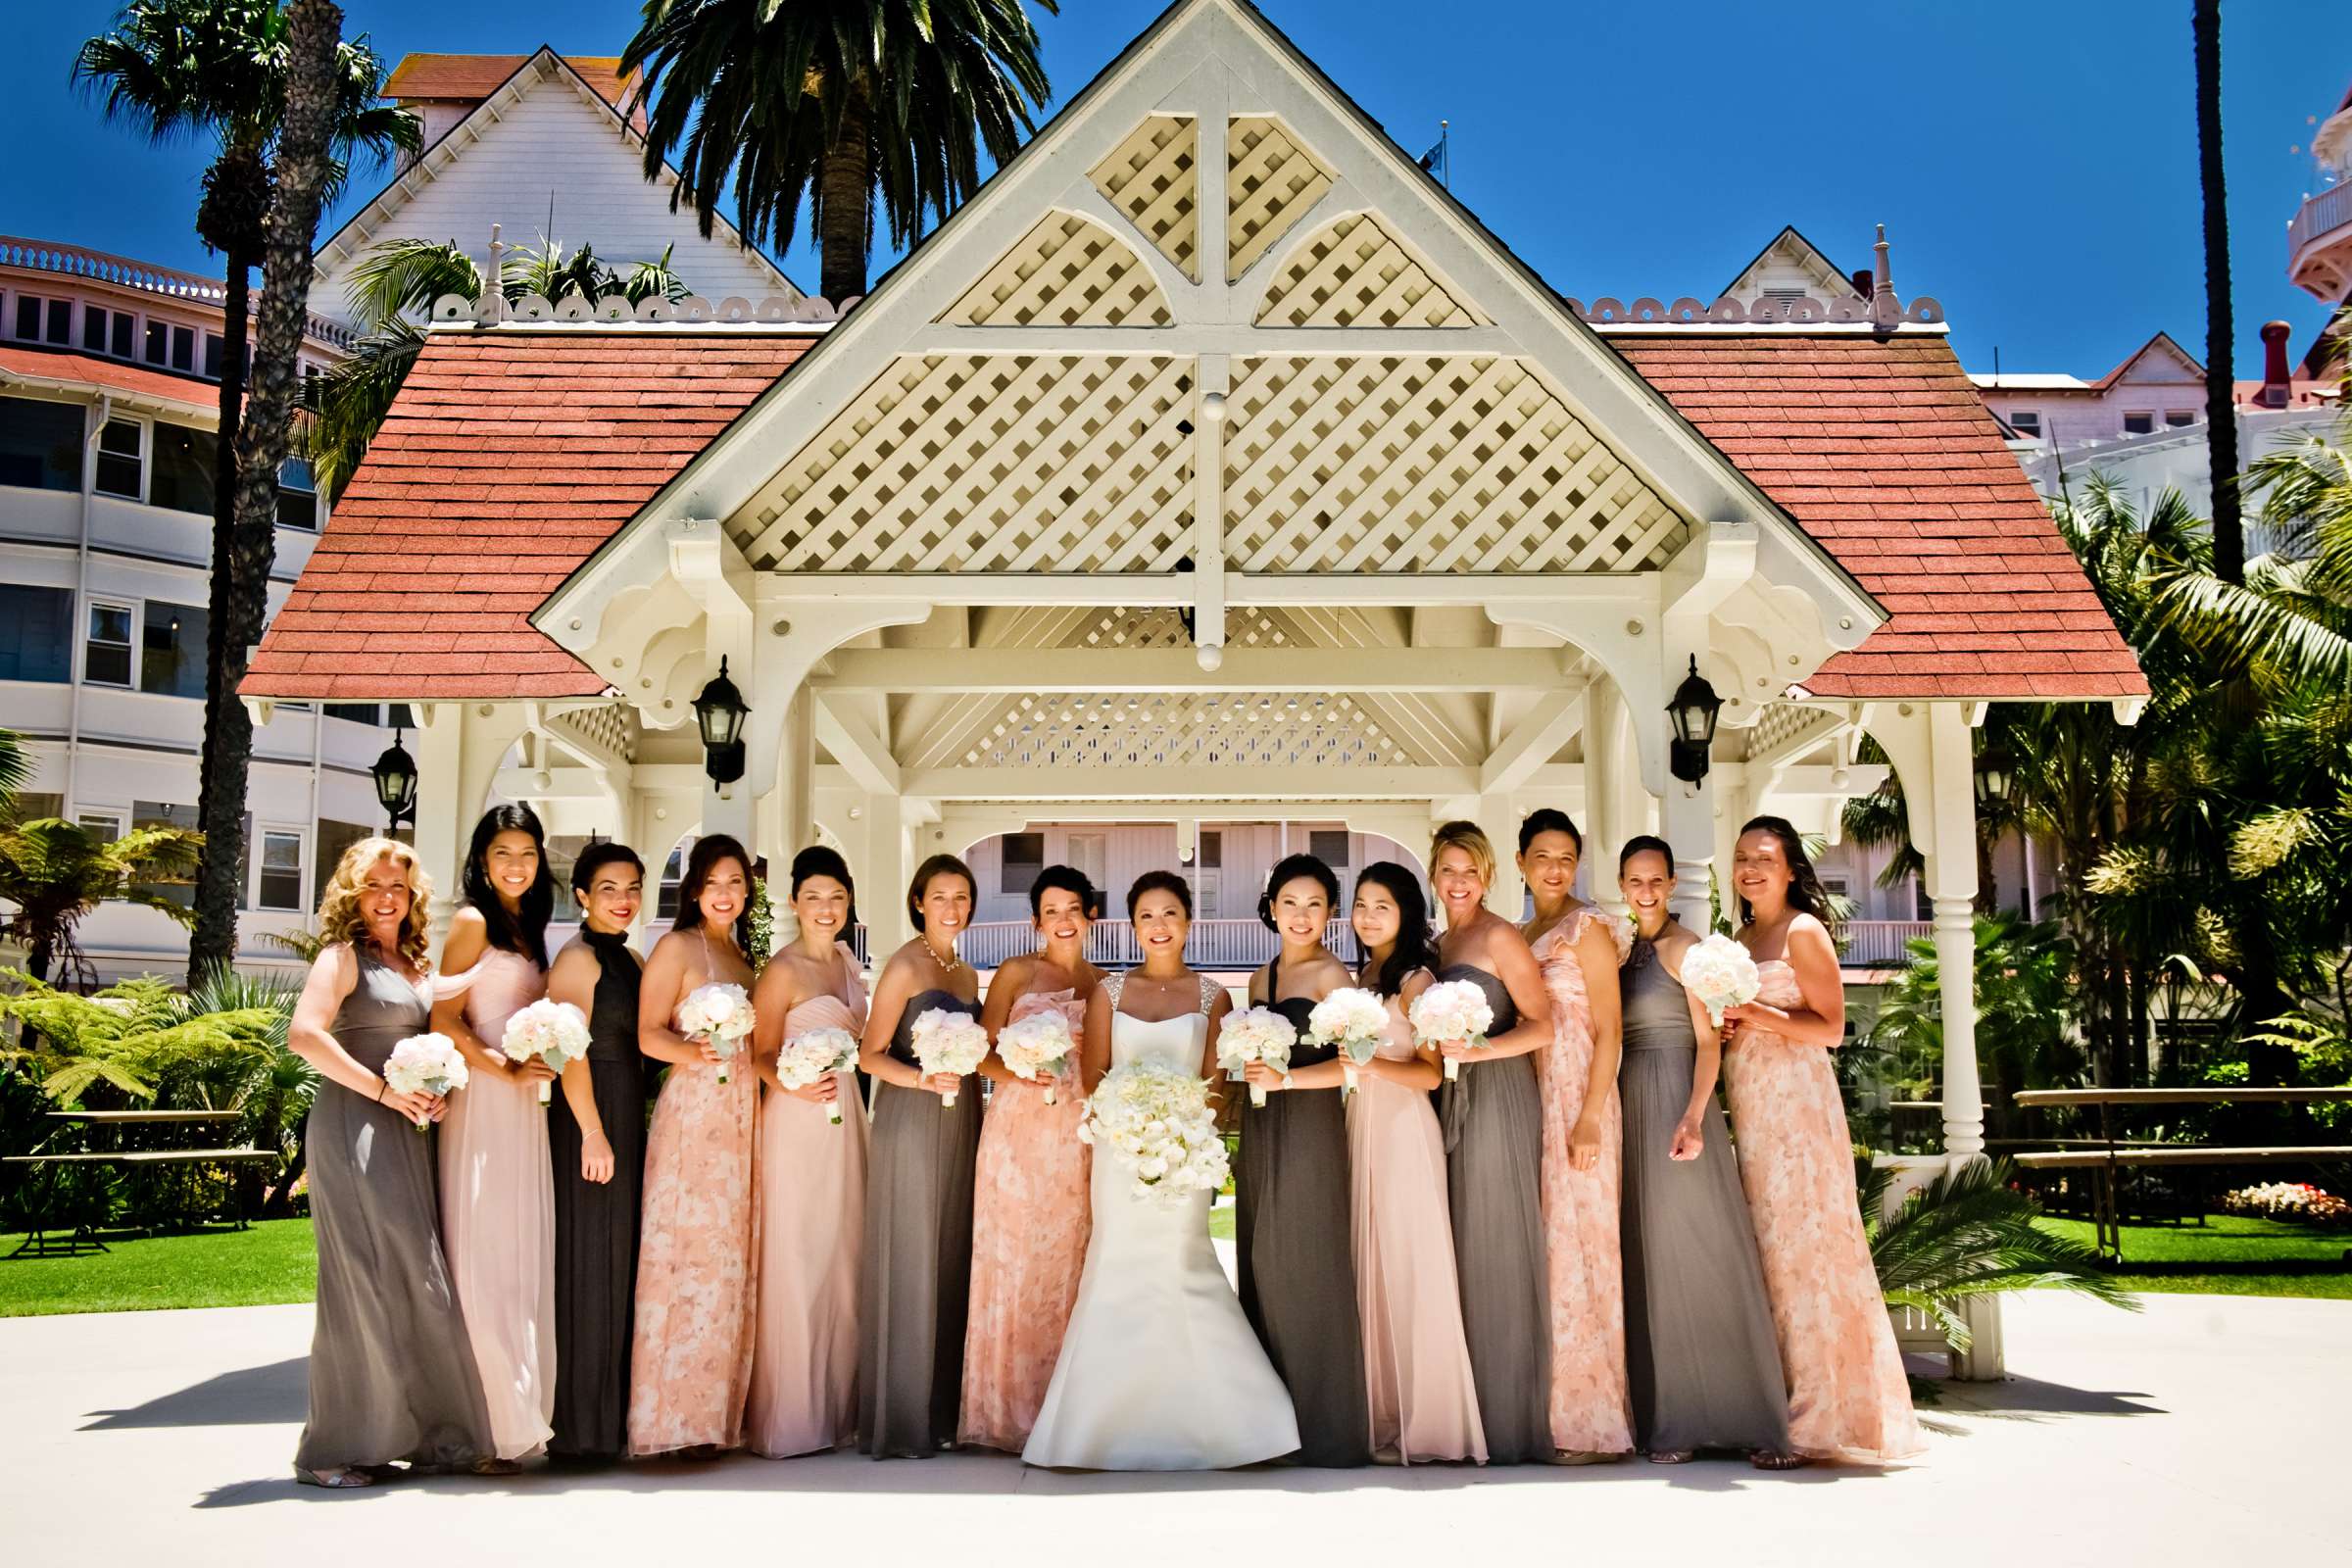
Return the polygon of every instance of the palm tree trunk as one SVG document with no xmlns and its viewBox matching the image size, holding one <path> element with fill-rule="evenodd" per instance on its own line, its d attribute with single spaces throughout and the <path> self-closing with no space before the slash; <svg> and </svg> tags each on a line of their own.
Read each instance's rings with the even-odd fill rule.
<svg viewBox="0 0 2352 1568">
<path fill-rule="evenodd" d="M 2217 576 L 2230 583 L 2243 582 L 2244 547 L 2238 479 L 2239 456 L 2234 405 L 2233 339 L 2221 112 L 2221 0 L 2195 0 L 2192 23 L 2207 312 L 2205 371 L 2214 565 Z"/>
<path fill-rule="evenodd" d="M 220 771 L 217 748 L 224 709 L 238 702 L 227 674 L 227 627 L 234 595 L 231 568 L 236 484 L 236 443 L 242 416 L 250 310 L 250 270 L 256 258 L 234 248 L 226 255 L 222 361 L 219 391 L 219 421 L 216 448 L 214 516 L 208 600 L 207 676 L 199 792 L 199 822 L 208 820 Z M 200 920 L 190 944 L 189 984 L 233 960 L 235 899 L 233 894 L 213 920 Z M 199 889 L 234 883 L 234 861 L 226 877 L 208 882 L 200 868 Z"/>
<path fill-rule="evenodd" d="M 871 209 L 872 189 L 871 109 L 868 86 L 862 80 L 852 87 L 836 139 L 822 156 L 814 217 L 820 245 L 820 293 L 835 304 L 866 293 L 868 251 L 872 234 Z"/>
<path fill-rule="evenodd" d="M 243 813 L 252 749 L 252 718 L 233 694 L 245 671 L 247 650 L 260 639 L 267 616 L 267 585 L 273 559 L 278 466 L 286 456 L 298 394 L 297 362 L 306 321 L 315 234 L 327 168 L 328 142 L 335 101 L 335 63 L 343 17 L 331 0 L 294 0 L 288 11 L 287 101 L 277 156 L 277 197 L 268 225 L 251 391 L 236 445 L 236 501 L 230 552 L 232 598 L 223 638 L 222 691 L 230 695 L 218 717 L 216 781 L 201 824 L 208 838 L 197 890 L 198 925 L 192 952 L 233 954 L 237 868 L 243 859 Z"/>
</svg>

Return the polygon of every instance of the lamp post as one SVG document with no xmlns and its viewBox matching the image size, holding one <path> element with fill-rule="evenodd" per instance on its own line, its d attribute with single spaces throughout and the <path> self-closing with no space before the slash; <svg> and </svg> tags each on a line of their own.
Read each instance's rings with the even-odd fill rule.
<svg viewBox="0 0 2352 1568">
<path fill-rule="evenodd" d="M 727 659 L 722 655 L 721 668 L 692 702 L 705 751 L 705 770 L 716 787 L 720 799 L 731 799 L 731 785 L 744 775 L 746 749 L 740 737 L 750 711 L 740 692 L 727 673 Z"/>
<path fill-rule="evenodd" d="M 417 788 L 417 765 L 402 744 L 405 728 L 397 725 L 394 742 L 379 756 L 370 770 L 377 799 L 388 819 L 387 836 L 396 836 L 401 821 L 415 822 Z"/>
<path fill-rule="evenodd" d="M 1677 778 L 1695 785 L 1703 780 L 1708 772 L 1711 747 L 1723 702 L 1708 682 L 1696 671 L 1694 654 L 1690 660 L 1690 671 L 1667 706 L 1675 736 L 1670 749 L 1670 772 Z"/>
<path fill-rule="evenodd" d="M 2013 781 L 2013 768 L 2010 759 L 1998 749 L 1988 748 L 1979 753 L 1975 762 L 1974 786 L 1977 803 L 1981 810 L 1993 806 L 2007 798 Z"/>
</svg>

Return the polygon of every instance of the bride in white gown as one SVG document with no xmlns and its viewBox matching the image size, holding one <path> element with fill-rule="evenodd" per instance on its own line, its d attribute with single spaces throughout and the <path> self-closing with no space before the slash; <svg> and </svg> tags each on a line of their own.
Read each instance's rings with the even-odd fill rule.
<svg viewBox="0 0 2352 1568">
<path fill-rule="evenodd" d="M 1091 1176 L 1093 1228 L 1076 1303 L 1023 1460 L 1037 1466 L 1105 1470 L 1214 1470 L 1280 1457 L 1299 1446 L 1293 1402 L 1258 1343 L 1215 1255 L 1207 1231 L 1210 1195 L 1201 1192 L 1176 1207 L 1132 1198 L 1132 1176 L 1098 1152 Z M 1190 889 L 1172 873 L 1154 872 L 1138 881 L 1128 901 L 1144 964 L 1130 975 L 1107 977 L 1090 1002 L 1081 1068 L 1089 1092 L 1112 1066 L 1144 1062 L 1215 1080 L 1211 1041 L 1231 1003 L 1222 988 L 1184 967 L 1183 953 L 1191 918 Z"/>
</svg>

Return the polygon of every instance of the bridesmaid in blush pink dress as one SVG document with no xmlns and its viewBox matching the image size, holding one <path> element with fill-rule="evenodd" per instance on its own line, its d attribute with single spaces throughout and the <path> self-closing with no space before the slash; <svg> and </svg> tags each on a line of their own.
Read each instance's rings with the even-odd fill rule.
<svg viewBox="0 0 2352 1568">
<path fill-rule="evenodd" d="M 980 1069 L 994 1084 L 975 1162 L 971 1275 L 957 1441 L 1017 1454 L 1025 1447 L 1058 1357 L 1091 1236 L 1090 1149 L 1076 1138 L 1085 1107 L 1074 1049 L 1048 1105 L 1045 1085 L 1017 1077 L 994 1054 Z M 1083 957 L 1098 894 L 1084 875 L 1069 866 L 1045 869 L 1029 893 L 1043 951 L 1008 960 L 992 978 L 981 1019 L 993 1038 L 1009 1022 L 1051 1010 L 1063 1014 L 1074 1042 L 1083 1040 L 1086 1007 L 1102 974 Z"/>
<path fill-rule="evenodd" d="M 1756 1002 L 1729 1009 L 1723 1070 L 1735 1140 L 1788 1383 L 1790 1443 L 1798 1456 L 1882 1462 L 1909 1457 L 1922 1447 L 1904 1370 L 1860 1220 L 1848 1126 L 1828 1052 L 1842 1040 L 1842 992 L 1835 946 L 1824 922 L 1826 896 L 1792 825 L 1775 816 L 1747 822 L 1738 842 L 1732 879 L 1744 922 L 1739 936 L 1758 961 L 1762 987 Z"/>
<path fill-rule="evenodd" d="M 1543 1123 L 1542 1208 L 1546 1236 L 1551 1348 L 1550 1424 L 1554 1448 L 1565 1463 L 1619 1458 L 1634 1447 L 1626 1373 L 1620 1235 L 1621 1120 L 1616 1088 L 1621 1044 L 1618 967 L 1624 953 L 1623 923 L 1576 898 L 1572 891 L 1582 849 L 1582 836 L 1566 813 L 1544 808 L 1520 824 L 1518 862 L 1534 900 L 1535 915 L 1525 929 L 1552 1001 L 1553 1042 L 1536 1055 Z"/>
<path fill-rule="evenodd" d="M 855 953 L 839 939 L 855 925 L 854 883 L 840 855 L 816 845 L 796 856 L 791 868 L 791 902 L 800 928 L 796 942 L 770 958 L 756 989 L 760 1073 L 766 1085 L 760 1120 L 760 1241 L 755 1348 L 748 1408 L 748 1445 L 764 1457 L 779 1458 L 849 1446 L 855 1439 L 858 1271 L 864 1217 L 867 1125 L 854 1071 L 842 1070 L 798 1089 L 784 1089 L 775 1074 L 781 1045 L 818 1028 L 862 1032 L 868 997 Z M 843 1112 L 837 1125 L 828 1116 L 835 1105 Z"/>
<path fill-rule="evenodd" d="M 646 961 L 641 988 L 639 1042 L 645 1055 L 668 1067 L 648 1133 L 631 1373 L 628 1444 L 632 1458 L 674 1452 L 706 1454 L 741 1446 L 753 1353 L 759 1224 L 756 1131 L 760 1075 L 742 1053 L 729 1062 L 728 1082 L 718 1082 L 719 1055 L 707 1040 L 682 1036 L 674 1026 L 676 1007 L 704 983 L 753 984 L 748 957 L 751 858 L 735 839 L 715 834 L 696 842 L 681 880 L 677 920 Z"/>
<path fill-rule="evenodd" d="M 1443 1075 L 1435 1051 L 1415 1047 L 1406 1011 L 1428 983 L 1438 958 L 1418 877 L 1401 865 L 1378 861 L 1359 872 L 1350 915 L 1354 932 L 1367 956 L 1358 981 L 1386 997 L 1390 1030 L 1375 1058 L 1358 1069 L 1358 1086 L 1346 1110 L 1350 1172 L 1350 1224 L 1370 1419 L 1370 1441 L 1375 1462 L 1485 1461 L 1488 1455 L 1463 1326 L 1446 1195 L 1446 1164 L 1441 1131 L 1430 1098 Z"/>
<path fill-rule="evenodd" d="M 453 919 L 434 995 L 433 1027 L 455 1041 L 469 1065 L 469 1084 L 450 1096 L 438 1148 L 444 1248 L 483 1385 L 496 1459 L 505 1470 L 543 1450 L 551 1435 L 557 1371 L 553 1184 L 547 1111 L 538 1102 L 538 1089 L 557 1075 L 541 1061 L 512 1062 L 499 1049 L 508 1018 L 546 992 L 545 929 L 552 913 L 555 884 L 544 858 L 541 823 L 527 806 L 508 804 L 483 814 L 473 834 L 462 881 L 466 903 Z"/>
</svg>

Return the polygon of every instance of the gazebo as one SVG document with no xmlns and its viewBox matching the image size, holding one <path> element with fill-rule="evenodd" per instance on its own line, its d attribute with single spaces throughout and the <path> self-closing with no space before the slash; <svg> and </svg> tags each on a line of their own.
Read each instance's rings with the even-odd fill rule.
<svg viewBox="0 0 2352 1568">
<path fill-rule="evenodd" d="M 861 302 L 440 302 L 416 366 L 250 670 L 247 701 L 400 699 L 420 717 L 418 847 L 448 889 L 472 816 L 491 796 L 532 801 L 558 831 L 617 834 L 659 859 L 685 830 L 733 831 L 777 858 L 819 837 L 849 854 L 879 952 L 906 934 L 893 894 L 918 856 L 1046 820 L 1210 822 L 1301 808 L 1416 846 L 1435 817 L 1473 816 L 1501 844 L 1527 808 L 1563 806 L 1588 825 L 1597 894 L 1627 836 L 1663 831 L 1698 917 L 1740 821 L 1768 808 L 1818 832 L 1885 775 L 1856 755 L 1874 737 L 1904 784 L 1944 974 L 1946 1152 L 1983 1151 L 1973 1033 L 1974 727 L 1990 701 L 2139 703 L 2143 678 L 1950 351 L 1936 302 L 1896 297 L 1883 245 L 1868 298 L 1577 302 L 1536 276 L 1256 11 L 1236 0 L 1179 0 Z M 743 778 L 714 785 L 693 724 L 693 701 L 723 664 L 749 705 Z M 1694 671 L 1723 705 L 1701 777 L 1671 766 L 1669 700 Z"/>
</svg>

